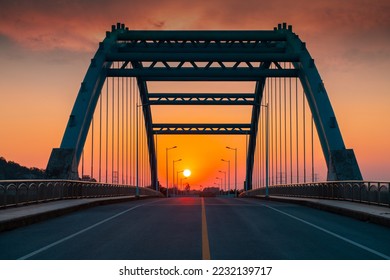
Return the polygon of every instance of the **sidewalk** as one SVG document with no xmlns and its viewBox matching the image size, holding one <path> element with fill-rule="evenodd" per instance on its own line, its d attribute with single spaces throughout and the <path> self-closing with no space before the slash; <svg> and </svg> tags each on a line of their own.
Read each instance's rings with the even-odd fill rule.
<svg viewBox="0 0 390 280">
<path fill-rule="evenodd" d="M 353 202 L 337 200 L 332 200 L 309 198 L 288 197 L 278 196 L 270 196 L 267 200 L 289 203 L 293 203 L 302 205 L 346 216 L 354 218 L 363 221 L 374 223 L 385 226 L 390 227 L 390 207 L 371 205 L 357 202 Z M 262 199 L 266 200 L 265 196 L 256 196 L 256 198 Z"/>
<path fill-rule="evenodd" d="M 147 196 L 140 196 L 138 199 L 134 196 L 123 196 L 119 197 L 90 198 L 80 199 L 59 200 L 55 201 L 16 207 L 11 207 L 4 209 L 0 209 L 0 232 L 8 230 L 38 222 L 51 218 L 60 216 L 72 212 L 96 206 L 114 203 L 124 202 L 139 199 L 144 199 L 149 197 Z"/>
</svg>

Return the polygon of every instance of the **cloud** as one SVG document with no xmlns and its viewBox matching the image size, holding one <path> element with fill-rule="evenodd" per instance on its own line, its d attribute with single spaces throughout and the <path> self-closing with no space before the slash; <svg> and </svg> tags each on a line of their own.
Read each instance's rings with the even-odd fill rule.
<svg viewBox="0 0 390 280">
<path fill-rule="evenodd" d="M 327 51 L 325 44 L 331 45 L 336 52 L 345 53 L 349 47 L 358 48 L 363 54 L 369 51 L 388 54 L 390 42 L 390 3 L 386 0 L 373 1 L 369 0 L 343 1 L 334 0 L 322 1 L 300 0 L 293 1 L 281 0 L 266 1 L 252 0 L 243 1 L 233 0 L 201 1 L 157 0 L 135 0 L 131 1 L 121 0 L 19 0 L 17 1 L 3 1 L 0 13 L 0 34 L 27 49 L 36 51 L 63 50 L 82 52 L 91 52 L 96 50 L 98 42 L 102 40 L 112 24 L 123 22 L 131 29 L 271 29 L 279 23 L 286 22 L 293 25 L 295 31 L 322 55 Z"/>
<path fill-rule="evenodd" d="M 149 22 L 150 24 L 158 29 L 160 29 L 164 27 L 165 23 L 165 21 L 155 21 L 149 20 Z"/>
</svg>

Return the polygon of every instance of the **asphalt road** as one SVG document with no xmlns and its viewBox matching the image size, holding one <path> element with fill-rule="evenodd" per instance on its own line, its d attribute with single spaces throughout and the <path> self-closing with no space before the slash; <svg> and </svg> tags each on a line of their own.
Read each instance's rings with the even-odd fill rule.
<svg viewBox="0 0 390 280">
<path fill-rule="evenodd" d="M 251 199 L 181 197 L 183 198 L 153 199 L 101 206 L 92 208 L 10 231 L 0 233 L 0 259 L 120 259 L 269 259 L 296 260 L 345 259 L 390 259 L 390 229 L 372 224 L 298 205 Z"/>
</svg>

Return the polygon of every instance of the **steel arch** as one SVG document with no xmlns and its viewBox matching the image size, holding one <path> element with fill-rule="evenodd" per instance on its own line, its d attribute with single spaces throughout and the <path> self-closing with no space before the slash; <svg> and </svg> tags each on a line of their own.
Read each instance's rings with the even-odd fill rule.
<svg viewBox="0 0 390 280">
<path fill-rule="evenodd" d="M 141 98 L 147 135 L 152 184 L 157 186 L 157 163 L 153 134 L 250 134 L 247 158 L 246 175 L 247 189 L 251 189 L 254 157 L 256 146 L 257 126 L 259 119 L 264 85 L 267 77 L 299 77 L 312 114 L 328 169 L 328 180 L 361 180 L 362 178 L 353 150 L 346 149 L 328 96 L 317 69 L 304 43 L 292 31 L 292 27 L 281 23 L 274 30 L 258 31 L 137 31 L 131 30 L 119 23 L 106 33 L 106 38 L 101 42 L 82 83 L 64 134 L 60 148 L 53 149 L 47 168 L 47 174 L 51 177 L 70 179 L 78 178 L 78 166 L 93 114 L 104 82 L 107 77 L 136 77 Z M 213 125 L 197 124 L 182 125 L 174 124 L 153 124 L 150 107 L 154 105 L 252 105 L 252 116 L 250 124 L 229 125 L 217 124 Z M 161 94 L 149 93 L 146 81 L 256 81 L 256 92 L 241 95 L 220 93 L 216 94 L 185 94 L 173 95 L 169 93 Z M 294 69 L 282 69 L 282 62 L 293 63 Z M 122 66 L 115 69 L 113 62 L 121 62 Z M 124 69 L 127 64 L 133 65 L 132 69 Z M 279 67 L 273 69 L 269 68 L 272 63 Z"/>
</svg>

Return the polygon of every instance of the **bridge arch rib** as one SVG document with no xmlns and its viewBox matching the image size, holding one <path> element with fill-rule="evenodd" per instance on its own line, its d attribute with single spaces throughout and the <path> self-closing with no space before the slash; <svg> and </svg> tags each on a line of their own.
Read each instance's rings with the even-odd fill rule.
<svg viewBox="0 0 390 280">
<path fill-rule="evenodd" d="M 67 179 L 79 179 L 78 168 L 87 136 L 102 88 L 107 77 L 107 71 L 112 66 L 113 62 L 106 59 L 118 43 L 119 35 L 129 30 L 124 25 L 118 23 L 117 26 L 112 26 L 112 31 L 106 33 L 106 37 L 99 45 L 97 52 L 92 60 L 82 83 L 68 122 L 60 147 L 53 150 L 48 163 L 47 170 L 47 176 L 51 177 Z M 151 176 L 152 186 L 157 186 L 157 174 L 155 170 L 157 165 L 155 148 L 152 127 L 152 122 L 150 108 L 147 102 L 147 88 L 146 83 L 138 76 L 137 81 L 144 118 L 144 123 L 146 130 L 149 154 L 149 163 L 152 171 Z M 130 63 L 134 69 L 140 68 L 139 63 L 135 61 L 128 61 L 123 65 Z"/>
<path fill-rule="evenodd" d="M 75 179 L 79 178 L 78 167 L 91 122 L 103 84 L 108 77 L 136 77 L 141 101 L 148 146 L 152 185 L 157 186 L 157 163 L 154 139 L 154 134 L 249 134 L 246 175 L 247 189 L 251 189 L 257 131 L 265 82 L 268 77 L 299 77 L 313 117 L 328 170 L 327 180 L 358 180 L 362 178 L 353 150 L 346 149 L 330 101 L 315 64 L 304 44 L 292 30 L 291 26 L 281 25 L 273 30 L 257 31 L 131 31 L 122 24 L 116 24 L 100 44 L 83 80 L 66 128 L 60 147 L 53 150 L 48 163 L 47 172 L 49 177 Z M 150 105 L 247 105 L 252 107 L 251 124 L 153 124 Z M 249 94 L 182 94 L 177 95 L 148 93 L 147 81 L 256 81 L 256 92 Z M 283 69 L 280 65 L 285 62 L 294 65 L 294 69 Z M 115 67 L 114 62 L 122 63 L 120 67 Z M 270 64 L 280 66 L 271 69 Z"/>
</svg>

